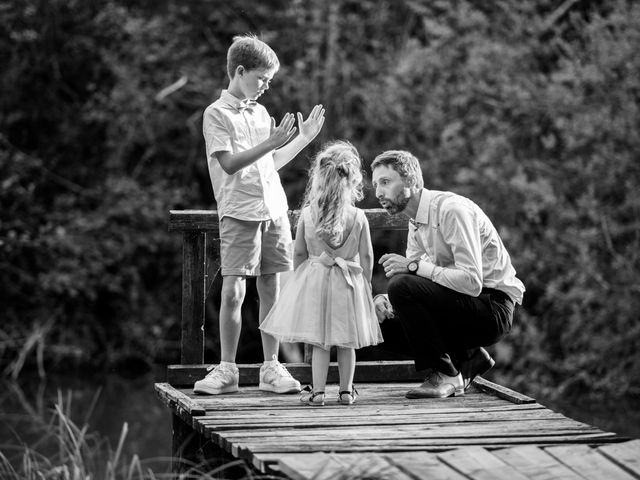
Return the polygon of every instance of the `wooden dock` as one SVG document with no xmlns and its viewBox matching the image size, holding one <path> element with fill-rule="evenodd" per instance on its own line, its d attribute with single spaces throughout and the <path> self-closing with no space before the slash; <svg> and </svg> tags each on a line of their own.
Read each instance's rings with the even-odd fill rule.
<svg viewBox="0 0 640 480">
<path fill-rule="evenodd" d="M 549 410 L 531 398 L 481 378 L 477 379 L 465 396 L 442 399 L 408 400 L 403 394 L 417 382 L 410 362 L 362 362 L 356 370 L 359 398 L 353 406 L 346 406 L 336 403 L 338 384 L 328 384 L 326 406 L 316 407 L 301 403 L 297 395 L 279 395 L 257 391 L 258 365 L 241 365 L 241 383 L 246 383 L 238 393 L 215 396 L 193 395 L 191 386 L 180 388 L 167 383 L 156 384 L 157 395 L 202 443 L 207 442 L 236 458 L 243 459 L 259 472 L 282 475 L 294 479 L 362 478 L 415 479 L 553 479 L 640 479 L 640 440 L 631 441 Z M 198 378 L 204 371 L 201 366 L 174 366 L 168 378 Z M 291 373 L 305 382 L 311 379 L 310 367 L 305 364 L 289 364 Z M 400 382 L 372 382 L 370 376 L 385 377 L 385 372 L 405 379 Z M 337 381 L 337 368 L 332 364 L 329 381 Z"/>
<path fill-rule="evenodd" d="M 487 479 L 576 479 L 611 480 L 640 479 L 640 440 L 629 440 L 553 412 L 527 396 L 479 378 L 465 396 L 445 399 L 407 400 L 404 393 L 422 381 L 416 374 L 412 362 L 358 362 L 354 381 L 361 395 L 353 406 L 337 404 L 337 367 L 333 363 L 329 372 L 326 406 L 320 407 L 301 404 L 297 395 L 278 395 L 257 391 L 259 365 L 239 365 L 241 392 L 217 396 L 197 396 L 192 393 L 193 383 L 205 375 L 204 354 L 204 326 L 206 297 L 219 266 L 218 220 L 216 211 L 190 211 L 170 212 L 169 229 L 183 234 L 182 324 L 181 364 L 167 367 L 166 382 L 155 384 L 156 393 L 172 413 L 174 471 L 179 474 L 198 462 L 211 460 L 201 454 L 242 459 L 258 471 L 295 479 Z M 406 230 L 406 222 L 388 215 L 381 209 L 366 210 L 371 229 Z M 304 383 L 311 383 L 311 366 L 306 364 L 287 364 L 291 374 Z M 291 224 L 295 225 L 298 212 L 290 212 Z"/>
</svg>

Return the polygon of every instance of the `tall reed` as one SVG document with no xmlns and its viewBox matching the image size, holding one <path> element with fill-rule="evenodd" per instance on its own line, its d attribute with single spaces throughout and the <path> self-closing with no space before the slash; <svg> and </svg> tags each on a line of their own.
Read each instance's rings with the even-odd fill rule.
<svg viewBox="0 0 640 480">
<path fill-rule="evenodd" d="M 128 432 L 128 424 L 124 422 L 115 450 L 107 439 L 103 438 L 96 432 L 89 431 L 88 418 L 96 402 L 99 392 L 95 396 L 81 428 L 71 418 L 71 392 L 65 396 L 59 391 L 49 421 L 40 422 L 41 438 L 28 445 L 17 437 L 16 445 L 0 445 L 0 479 L 5 480 L 149 480 L 175 478 L 171 470 L 171 457 L 141 460 L 137 454 L 127 455 L 124 449 Z M 214 469 L 207 469 L 206 465 L 192 465 L 189 471 L 179 476 L 180 480 L 203 479 L 226 479 L 225 472 L 244 467 L 244 479 L 259 479 L 263 480 L 277 478 L 269 475 L 257 475 L 241 461 L 227 463 Z M 238 474 L 234 472 L 233 477 L 238 479 Z"/>
</svg>

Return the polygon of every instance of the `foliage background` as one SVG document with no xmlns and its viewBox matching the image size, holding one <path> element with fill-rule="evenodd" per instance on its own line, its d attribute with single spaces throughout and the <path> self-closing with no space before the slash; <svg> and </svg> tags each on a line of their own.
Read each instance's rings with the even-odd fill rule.
<svg viewBox="0 0 640 480">
<path fill-rule="evenodd" d="M 202 110 L 226 87 L 225 54 L 234 34 L 257 33 L 277 51 L 283 65 L 263 102 L 277 120 L 288 111 L 308 112 L 315 103 L 324 103 L 328 117 L 320 137 L 280 173 L 292 208 L 299 206 L 310 158 L 325 140 L 346 138 L 358 146 L 367 167 L 375 155 L 388 147 L 411 150 L 422 160 L 426 186 L 454 191 L 473 198 L 494 221 L 528 290 L 511 335 L 494 349 L 499 365 L 494 378 L 526 393 L 551 398 L 589 394 L 609 398 L 640 398 L 640 162 L 640 55 L 640 5 L 633 1 L 405 0 L 401 1 L 203 0 L 183 3 L 175 0 L 0 0 L 0 306 L 0 358 L 2 374 L 16 377 L 24 367 L 109 369 L 122 364 L 133 370 L 153 364 L 178 362 L 181 258 L 181 236 L 166 232 L 169 209 L 215 209 L 207 172 L 201 130 Z M 377 254 L 403 248 L 397 236 L 378 234 L 373 238 Z M 240 360 L 253 358 L 256 342 L 246 335 Z M 371 191 L 362 207 L 377 207 Z M 384 290 L 384 278 L 376 277 L 375 289 Z"/>
</svg>

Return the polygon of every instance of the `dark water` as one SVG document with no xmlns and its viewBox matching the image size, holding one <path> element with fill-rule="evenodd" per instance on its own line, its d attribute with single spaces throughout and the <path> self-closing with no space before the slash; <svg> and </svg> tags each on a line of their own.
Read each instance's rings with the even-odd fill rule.
<svg viewBox="0 0 640 480">
<path fill-rule="evenodd" d="M 0 449 L 21 443 L 32 445 L 41 437 L 44 426 L 52 417 L 51 411 L 62 395 L 64 408 L 70 412 L 71 420 L 80 427 L 87 423 L 89 432 L 97 432 L 102 439 L 106 439 L 115 450 L 125 422 L 129 425 L 123 452 L 130 458 L 137 453 L 141 459 L 163 458 L 169 460 L 171 453 L 171 418 L 169 412 L 156 396 L 153 387 L 154 382 L 161 379 L 161 370 L 132 379 L 115 373 L 88 376 L 66 375 L 50 375 L 44 380 L 33 378 L 22 378 L 15 382 L 0 383 Z"/>
<path fill-rule="evenodd" d="M 539 403 L 551 409 L 581 422 L 595 426 L 605 431 L 612 432 L 630 438 L 640 438 L 640 398 L 609 400 L 594 399 L 588 396 L 584 396 L 580 398 L 553 400 L 537 399 Z"/>
<path fill-rule="evenodd" d="M 171 418 L 169 412 L 158 399 L 153 389 L 154 381 L 161 381 L 162 373 L 160 367 L 157 372 L 136 378 L 126 378 L 116 373 L 99 376 L 80 376 L 64 375 L 50 376 L 44 381 L 34 378 L 24 379 L 18 382 L 4 382 L 0 388 L 0 449 L 4 450 L 5 446 L 21 443 L 29 445 L 40 437 L 43 422 L 51 418 L 51 410 L 61 394 L 74 422 L 81 427 L 87 420 L 90 432 L 97 432 L 115 448 L 121 433 L 123 424 L 127 422 L 129 429 L 124 452 L 130 458 L 135 452 L 142 459 L 169 458 L 171 450 Z M 582 397 L 551 402 L 538 397 L 538 402 L 565 415 L 608 431 L 634 438 L 640 438 L 640 399 L 604 403 Z M 95 406 L 90 408 L 96 397 Z"/>
</svg>

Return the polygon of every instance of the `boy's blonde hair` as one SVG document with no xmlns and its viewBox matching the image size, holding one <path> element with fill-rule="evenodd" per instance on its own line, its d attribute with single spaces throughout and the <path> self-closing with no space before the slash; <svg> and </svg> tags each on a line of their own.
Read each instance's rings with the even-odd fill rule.
<svg viewBox="0 0 640 480">
<path fill-rule="evenodd" d="M 305 196 L 304 206 L 311 206 L 313 210 L 317 212 L 316 233 L 331 245 L 337 246 L 341 240 L 344 229 L 344 213 L 346 205 L 352 205 L 363 198 L 363 177 L 361 167 L 361 158 L 355 147 L 347 141 L 335 141 L 325 145 L 317 154 L 310 170 L 309 179 Z"/>
<path fill-rule="evenodd" d="M 266 43 L 258 39 L 255 35 L 249 34 L 241 36 L 235 36 L 231 45 L 227 53 L 227 72 L 230 79 L 234 78 L 237 67 L 241 65 L 247 70 L 263 69 L 277 71 L 279 68 L 280 64 L 276 54 Z"/>
<path fill-rule="evenodd" d="M 419 161 L 414 155 L 407 151 L 399 150 L 389 150 L 378 155 L 371 164 L 371 171 L 380 166 L 387 166 L 398 172 L 403 181 L 407 187 L 416 187 L 420 189 L 424 188 L 424 184 L 421 167 Z"/>
</svg>

